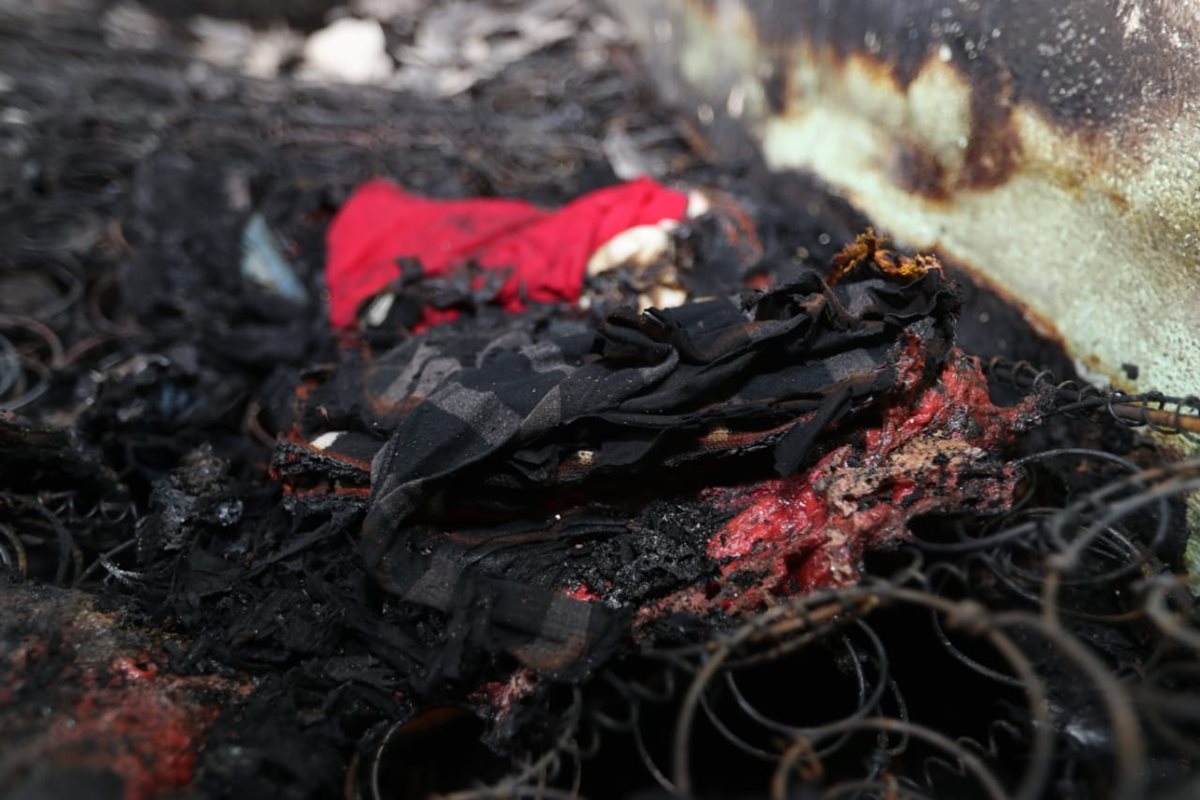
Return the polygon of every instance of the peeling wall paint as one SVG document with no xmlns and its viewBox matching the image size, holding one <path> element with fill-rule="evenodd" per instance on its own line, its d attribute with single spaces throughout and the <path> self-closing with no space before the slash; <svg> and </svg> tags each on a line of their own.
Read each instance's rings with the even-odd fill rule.
<svg viewBox="0 0 1200 800">
<path fill-rule="evenodd" d="M 1021 299 L 1046 326 L 1055 328 L 1081 363 L 1132 389 L 1120 365 L 1137 364 L 1139 386 L 1184 394 L 1196 391 L 1200 375 L 1200 0 L 649 0 L 612 0 L 641 41 L 646 58 L 668 93 L 692 105 L 718 151 L 735 156 L 757 146 L 772 167 L 813 172 L 909 247 L 939 250 Z"/>
</svg>

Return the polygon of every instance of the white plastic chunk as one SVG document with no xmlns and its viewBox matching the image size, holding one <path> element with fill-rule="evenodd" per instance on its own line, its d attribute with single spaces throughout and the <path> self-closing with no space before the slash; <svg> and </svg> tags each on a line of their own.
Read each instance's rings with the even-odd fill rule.
<svg viewBox="0 0 1200 800">
<path fill-rule="evenodd" d="M 315 77 L 349 83 L 369 83 L 383 81 L 393 73 L 393 63 L 386 51 L 386 36 L 378 21 L 349 18 L 342 18 L 311 35 L 304 46 L 304 71 Z"/>
</svg>

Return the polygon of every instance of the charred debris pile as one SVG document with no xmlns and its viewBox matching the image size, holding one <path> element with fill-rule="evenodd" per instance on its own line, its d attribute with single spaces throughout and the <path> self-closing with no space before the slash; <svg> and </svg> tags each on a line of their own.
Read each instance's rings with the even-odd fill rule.
<svg viewBox="0 0 1200 800">
<path fill-rule="evenodd" d="M 1072 380 L 1071 362 L 1012 307 L 933 256 L 902 253 L 821 187 L 742 164 L 713 164 L 695 127 L 655 102 L 622 45 L 579 19 L 576 38 L 547 44 L 451 96 L 245 78 L 165 48 L 115 46 L 91 17 L 64 13 L 0 24 L 2 182 L 0 212 L 0 797 L 823 797 L 1191 797 L 1200 721 L 1195 608 L 1184 572 L 1185 496 L 1200 484 L 1200 462 L 1170 457 L 1146 435 L 1195 437 L 1196 400 L 1118 394 Z M 362 255 L 381 241 L 417 242 L 379 262 Z"/>
</svg>

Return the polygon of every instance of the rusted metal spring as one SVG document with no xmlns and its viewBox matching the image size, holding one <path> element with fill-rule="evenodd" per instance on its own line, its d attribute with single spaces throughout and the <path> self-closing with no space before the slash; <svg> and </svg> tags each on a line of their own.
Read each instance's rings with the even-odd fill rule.
<svg viewBox="0 0 1200 800">
<path fill-rule="evenodd" d="M 1025 361 L 1012 362 L 998 357 L 988 362 L 987 373 L 1022 390 L 1052 392 L 1055 402 L 1054 413 L 1076 413 L 1103 409 L 1119 423 L 1131 427 L 1148 427 L 1159 433 L 1184 436 L 1194 440 L 1200 437 L 1200 395 L 1172 396 L 1157 392 L 1127 394 L 1118 390 L 1109 392 L 1074 381 L 1057 381 L 1051 371 L 1038 368 Z"/>
</svg>

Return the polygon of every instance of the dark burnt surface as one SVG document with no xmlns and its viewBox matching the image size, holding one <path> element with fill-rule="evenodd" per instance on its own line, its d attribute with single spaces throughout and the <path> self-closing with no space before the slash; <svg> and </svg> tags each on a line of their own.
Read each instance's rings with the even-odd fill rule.
<svg viewBox="0 0 1200 800">
<path fill-rule="evenodd" d="M 671 128 L 670 115 L 648 107 L 640 79 L 604 62 L 581 69 L 571 48 L 537 54 L 464 96 L 440 101 L 368 87 L 329 87 L 249 80 L 188 58 L 186 41 L 136 53 L 105 42 L 98 8 L 80 13 L 0 15 L 0 69 L 6 80 L 0 166 L 0 264 L 6 315 L 38 314 L 32 328 L 5 317 L 1 333 L 50 378 L 41 401 L 24 404 L 19 412 L 83 434 L 78 449 L 69 435 L 0 421 L 5 450 L 0 525 L 20 532 L 28 558 L 20 564 L 6 534 L 4 571 L 25 571 L 29 580 L 4 589 L 0 650 L 5 660 L 28 642 L 42 646 L 90 603 L 59 604 L 40 583 L 81 581 L 91 590 L 126 598 L 137 581 L 150 627 L 186 630 L 173 651 L 116 615 L 96 624 L 117 637 L 132 637 L 164 674 L 249 677 L 244 694 L 221 700 L 217 719 L 206 719 L 203 755 L 190 746 L 204 797 L 327 797 L 340 793 L 348 765 L 365 735 L 377 742 L 388 721 L 410 714 L 387 668 L 360 643 L 404 660 L 404 642 L 370 609 L 380 606 L 355 556 L 355 516 L 320 511 L 291 519 L 268 472 L 271 449 L 252 433 L 258 420 L 276 430 L 263 408 L 290 394 L 302 370 L 333 355 L 320 292 L 328 218 L 357 184 L 373 176 L 390 176 L 414 191 L 441 197 L 518 196 L 553 207 L 616 179 L 599 146 L 610 120 L 620 117 L 630 131 L 654 131 L 660 155 L 709 172 Z M 48 649 L 20 695 L 3 694 L 5 733 L 0 749 L 0 794 L 62 789 L 74 763 L 38 742 L 68 723 L 79 695 L 51 693 L 71 690 L 73 644 L 94 650 L 94 642 L 67 638 Z M 258 211 L 278 238 L 308 297 L 297 306 L 248 285 L 239 274 L 242 227 Z M 122 797 L 129 785 L 89 760 L 82 778 L 66 785 Z M 230 590 L 231 579 L 253 560 L 264 581 L 250 592 Z M 145 785 L 159 795 L 192 777 L 154 773 Z M 63 279 L 49 285 L 39 278 L 48 259 L 62 264 Z M 99 686 L 110 681 L 110 658 L 95 669 Z M 186 591 L 171 589 L 180 567 L 189 575 Z M 210 543 L 193 554 L 190 545 L 197 532 Z M 187 459 L 204 442 L 210 455 Z"/>
<path fill-rule="evenodd" d="M 1163 42 L 1178 25 L 1170 2 L 1120 2 L 1113 0 L 1001 0 L 964 3 L 957 0 L 815 0 L 797 3 L 784 0 L 745 3 L 757 23 L 758 37 L 781 55 L 794 43 L 804 43 L 842 58 L 854 55 L 874 60 L 887 68 L 901 89 L 907 86 L 930 58 L 944 58 L 940 48 L 947 47 L 950 58 L 972 86 L 993 104 L 1006 102 L 995 90 L 1010 85 L 1012 102 L 1032 102 L 1057 123 L 1071 129 L 1107 125 L 1155 103 L 1176 100 L 1194 76 L 1195 60 Z"/>
<path fill-rule="evenodd" d="M 0 700 L 4 710 L 0 717 L 0 796 L 18 798 L 47 797 L 149 797 L 162 787 L 188 777 L 200 743 L 208 737 L 210 724 L 245 686 L 217 676 L 182 677 L 172 673 L 165 652 L 176 643 L 155 626 L 147 626 L 128 603 L 100 601 L 91 593 L 13 581 L 0 575 Z"/>
<path fill-rule="evenodd" d="M 0 737 L 0 795 L 29 791 L 127 796 L 130 779 L 153 791 L 208 797 L 337 795 L 345 785 L 367 798 L 374 765 L 381 764 L 386 789 L 403 790 L 422 724 L 396 674 L 411 666 L 412 637 L 428 645 L 439 620 L 396 608 L 367 577 L 356 550 L 361 508 L 285 502 L 268 472 L 271 447 L 259 441 L 284 425 L 269 412 L 309 368 L 335 356 L 321 303 L 322 234 L 331 214 L 361 179 L 384 174 L 434 196 L 522 196 L 551 206 L 616 179 L 598 144 L 613 117 L 652 137 L 674 180 L 720 183 L 752 212 L 773 262 L 821 268 L 868 223 L 818 185 L 798 178 L 762 179 L 748 165 L 711 166 L 620 57 L 583 69 L 567 47 L 537 54 L 464 96 L 441 101 L 373 89 L 258 82 L 196 65 L 180 48 L 133 53 L 106 45 L 93 16 L 39 16 L 32 28 L 0 18 L 0 71 L 13 80 L 2 131 L 11 158 L 0 162 L 0 266 L 7 280 L 51 259 L 70 275 L 58 289 L 23 278 L 4 285 L 37 300 L 38 319 L 62 345 L 59 361 L 43 333 L 2 327 L 52 378 L 46 393 L 19 413 L 79 432 L 78 451 L 58 436 L 0 427 L 20 463 L 4 465 L 0 524 L 21 531 L 28 551 L 27 578 L 0 588 L 0 661 L 42 647 L 43 658 L 21 662 L 20 706 L 5 705 L 0 728 L 36 744 L 13 755 L 14 736 Z M 134 728 L 133 734 L 204 729 L 194 777 L 166 771 L 108 773 L 93 747 L 80 767 L 69 735 L 58 749 L 40 746 L 47 731 L 64 735 L 85 689 L 112 713 L 132 697 L 144 713 L 169 699 L 160 727 Z M 888 625 L 903 675 L 917 684 L 923 717 L 948 727 L 965 718 L 964 733 L 986 741 L 998 691 L 987 681 L 942 682 L 954 658 L 927 656 L 937 637 L 909 633 L 929 615 L 915 613 Z M 662 505 L 645 510 L 648 536 L 631 558 L 614 544 L 595 565 L 596 577 L 623 562 L 634 591 L 694 575 L 696 509 Z M 865 633 L 847 647 L 836 640 L 789 671 L 761 677 L 758 700 L 777 712 L 781 693 L 803 673 L 801 704 L 832 716 L 854 706 L 854 664 L 878 663 Z M 983 290 L 967 289 L 959 336 L 968 349 L 1061 364 L 1051 344 L 1024 328 L 1019 314 Z M 281 238 L 309 298 L 297 307 L 250 288 L 239 275 L 240 231 L 255 210 Z M 739 757 L 710 729 L 702 749 L 711 787 L 758 790 L 761 763 Z M 587 769 L 589 797 L 619 796 L 652 786 L 627 733 L 625 756 Z M 480 728 L 449 737 L 433 785 L 462 787 L 496 774 L 494 762 L 464 777 L 458 755 L 479 746 Z M 570 704 L 556 695 L 507 719 L 509 730 L 540 744 L 554 735 Z M 1109 754 L 1102 729 L 1069 768 L 1104 776 Z M 664 620 L 662 639 L 691 642 L 702 633 L 685 618 Z M 662 664 L 622 664 L 622 679 L 660 680 Z M 1100 640 L 1121 643 L 1121 666 L 1138 665 L 1136 641 L 1122 632 Z M 1049 478 L 1106 479 L 1101 468 L 1046 470 Z M 1097 443 L 1063 422 L 1048 444 Z M 1062 724 L 1098 717 L 1094 699 L 1061 713 Z M 653 720 L 656 758 L 667 746 L 674 719 Z M 946 703 L 948 685 L 970 691 L 970 704 Z M 94 725 L 86 742 L 123 741 Z M 869 747 L 843 757 L 850 771 L 871 754 Z M 463 686 L 422 702 L 459 702 Z M 47 588 L 53 582 L 83 586 L 80 592 Z M 1003 689 L 1002 701 L 1020 702 L 1022 692 Z M 1043 487 L 1047 503 L 1063 497 Z"/>
<path fill-rule="evenodd" d="M 1060 342 L 1039 332 L 1030 322 L 1018 304 L 1005 300 L 976 275 L 965 269 L 952 265 L 948 268 L 958 284 L 963 304 L 957 327 L 957 341 L 963 349 L 984 359 L 1000 358 L 1015 361 L 1025 360 L 1041 365 L 1063 379 L 1075 378 L 1075 367 Z"/>
</svg>

